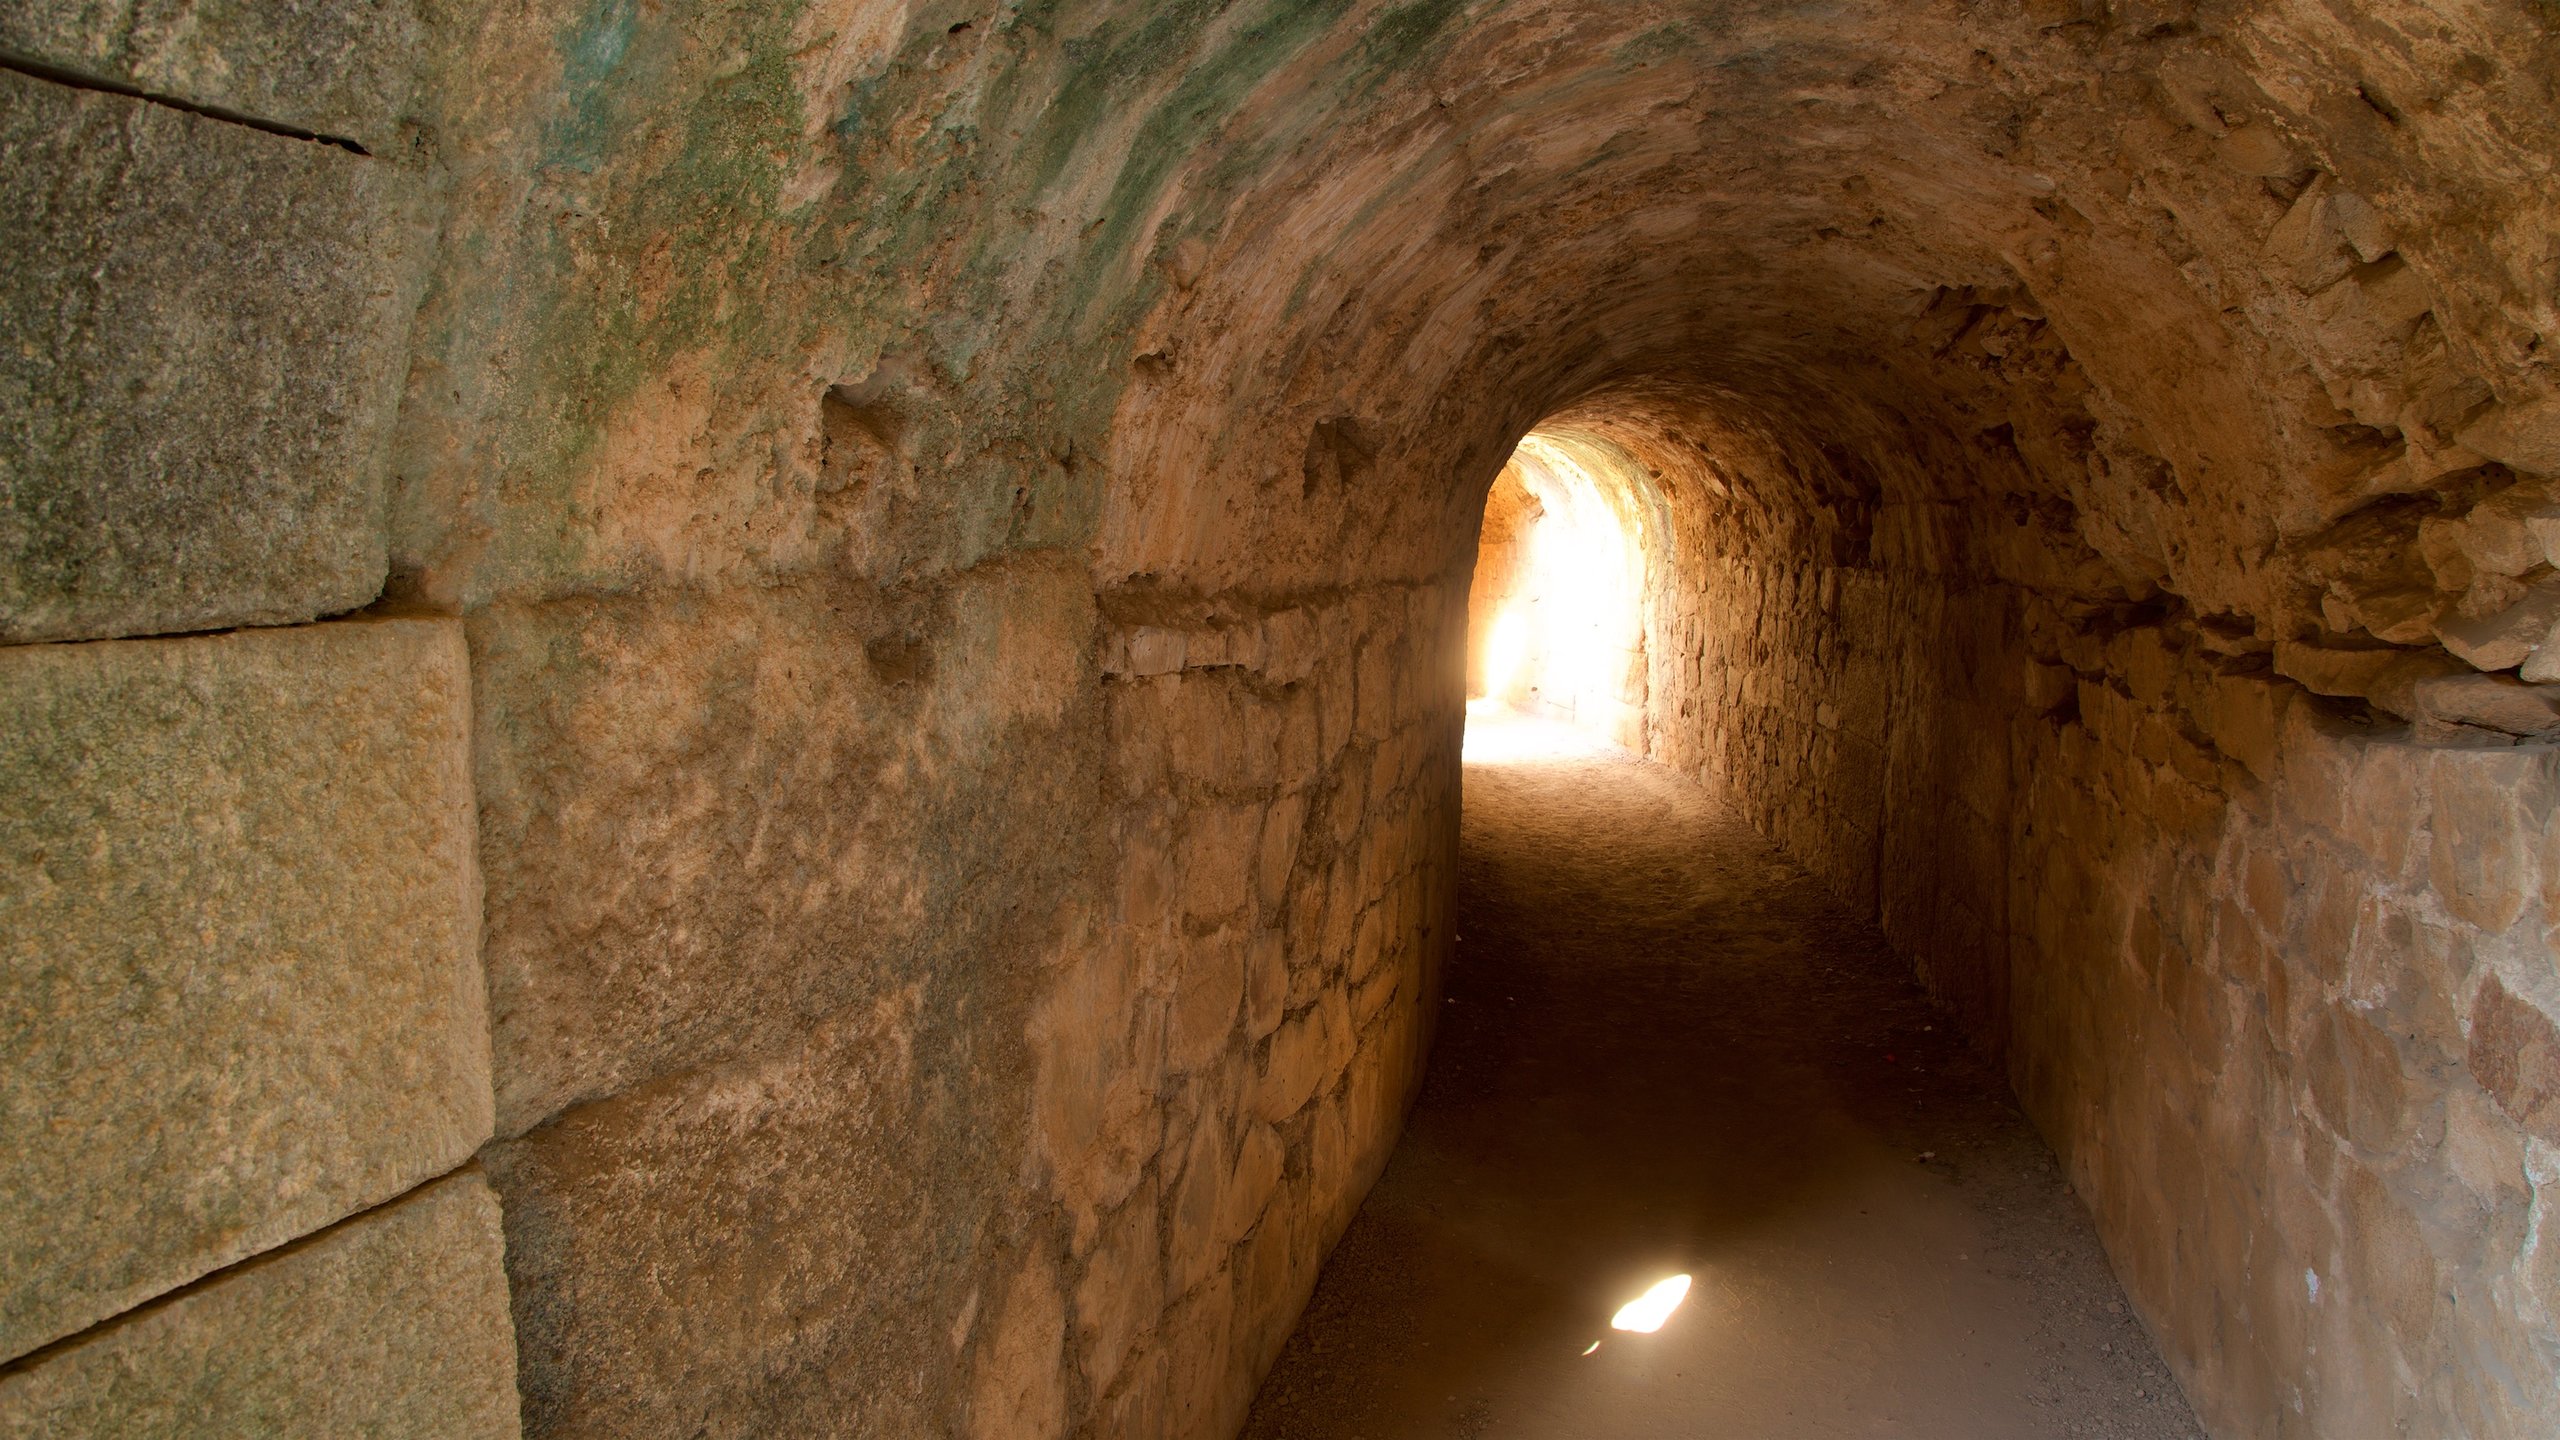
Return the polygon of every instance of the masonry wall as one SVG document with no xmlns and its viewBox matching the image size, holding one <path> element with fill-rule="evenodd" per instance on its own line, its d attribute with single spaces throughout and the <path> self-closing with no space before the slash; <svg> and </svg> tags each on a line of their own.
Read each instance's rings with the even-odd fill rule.
<svg viewBox="0 0 2560 1440">
<path fill-rule="evenodd" d="M 932 220 L 860 268 L 803 259 L 881 226 L 900 165 L 873 152 L 855 185 L 827 127 L 856 82 L 943 104 L 980 52 L 966 19 L 847 4 L 730 17 L 750 68 L 626 7 L 393 4 L 215 17 L 38 6 L 0 20 L 0 237 L 20 260 L 0 298 L 0 411 L 10 468 L 0 513 L 0 845 L 9 1049 L 0 1433 L 1218 1435 L 1231 1430 L 1387 1150 L 1418 1076 L 1451 900 L 1463 616 L 1437 563 L 1332 567 L 1319 584 L 1170 585 L 1095 562 L 1113 406 L 1157 372 L 1043 349 L 1144 288 L 1100 278 L 1037 339 L 1011 328 L 999 375 L 913 345 L 913 272 L 965 283 Z M 1368 443 L 1345 437 L 1328 473 L 1338 499 Z M 1058 47 L 1030 47 L 1040 86 L 1065 85 Z"/>
<path fill-rule="evenodd" d="M 0 16 L 0 248 L 12 257 L 0 301 L 0 867 L 0 1151 L 0 1434 L 518 1434 L 515 1368 L 497 1200 L 475 1155 L 492 1130 L 492 1062 L 482 973 L 469 662 L 458 618 L 385 606 L 388 442 L 423 272 L 433 184 L 406 153 L 416 17 L 399 4 L 325 18 L 349 65 L 321 64 L 315 28 L 250 8 L 193 20 L 130 14 L 113 34 L 77 8 L 36 3 Z"/>
<path fill-rule="evenodd" d="M 2005 1059 L 2021 1102 L 2062 1157 L 2131 1295 L 2216 1434 L 2534 1436 L 2560 1401 L 2560 1354 L 2551 1341 L 2560 1273 L 2539 1222 L 2555 1171 L 2554 979 L 2549 932 L 2555 751 L 2535 744 L 2421 744 L 2388 717 L 2352 716 L 2268 673 L 2266 656 L 2135 612 L 2066 612 L 2028 589 L 1889 563 L 1803 566 L 1790 556 L 1739 553 L 1690 526 L 1682 583 L 1657 593 L 1672 656 L 1655 668 L 1654 754 L 1698 776 L 1852 904 L 1874 915 L 1980 1047 Z"/>
<path fill-rule="evenodd" d="M 2096 661 L 1990 582 L 2072 600 L 2070 636 L 2167 618 L 2309 646 L 2329 688 L 2403 701 L 2402 652 L 2549 579 L 2511 556 L 2411 577 L 2425 499 L 2560 465 L 2549 373 L 2550 28 L 2529 4 L 1760 4 L 1603 0 L 819 0 L 665 6 L 615 0 L 213 6 L 34 2 L 0 14 L 0 763 L 7 1046 L 0 1423 L 23 1431 L 158 1423 L 504 1433 L 1215 1433 L 1233 1413 L 1390 1137 L 1424 1040 L 1445 924 L 1463 663 L 1457 605 L 1485 490 L 1522 432 L 1602 385 L 1654 375 L 1845 435 L 1870 474 L 1807 445 L 1722 555 L 1703 636 L 1765 608 L 1766 653 L 1648 639 L 1657 706 L 1738 672 L 1765 718 L 1698 737 L 1809 864 L 1869 897 L 1986 1036 L 2041 1036 L 2075 1011 L 2025 983 L 2029 721 L 2094 735 Z M 2500 991 L 2458 983 L 2464 1061 L 2511 1137 L 2541 1124 L 2548 982 L 2502 950 Z M 2560 728 L 2541 682 L 2420 659 L 2433 718 Z M 2085 536 L 2053 566 L 1985 559 L 2009 531 Z M 2160 797 L 2099 746 L 2088 792 Z M 2385 496 L 2390 533 L 2319 538 Z M 2326 1295 L 2380 1292 L 2349 1260 Z"/>
<path fill-rule="evenodd" d="M 1423 585 L 1359 593 L 1333 604 L 1268 606 L 1237 600 L 1178 610 L 1123 597 L 1147 622 L 1115 626 L 1105 649 L 1122 871 L 1091 954 L 1073 959 L 1035 1021 L 1043 1141 L 1064 1210 L 1077 1322 L 1070 1385 L 1089 1390 L 1097 1434 L 1230 1434 L 1312 1290 L 1318 1268 L 1387 1158 L 1420 1076 L 1451 931 L 1459 732 L 1450 698 L 1464 633 L 1445 588 Z"/>
</svg>

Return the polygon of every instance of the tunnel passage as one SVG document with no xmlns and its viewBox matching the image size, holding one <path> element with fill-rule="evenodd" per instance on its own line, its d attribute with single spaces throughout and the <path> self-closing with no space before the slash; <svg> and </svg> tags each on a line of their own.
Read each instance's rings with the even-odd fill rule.
<svg viewBox="0 0 2560 1440">
<path fill-rule="evenodd" d="M 41 3 L 0 16 L 6 306 L 0 306 L 0 646 L 10 1034 L 0 1417 L 109 1433 L 153 1408 L 476 1434 L 1230 1434 L 1396 1135 L 1432 1037 L 1451 947 L 1471 565 L 1495 478 L 1532 429 L 1629 456 L 1650 489 L 1641 638 L 1586 695 L 1877 926 L 2006 1079 L 2089 1208 L 2131 1304 L 2216 1435 L 2535 1434 L 2555 1407 L 2554 1095 L 2552 570 L 2555 60 L 2547 5 L 2149 0 L 1201 0 L 822 0 L 771 6 L 384 2 L 189 19 Z"/>
<path fill-rule="evenodd" d="M 1556 719 L 1491 707 L 1470 710 L 1454 955 L 1428 1075 L 1391 1161 L 1343 1238 L 1248 1420 L 1247 1437 L 1488 1434 L 1616 1440 L 1673 1435 L 1787 1440 L 1881 1431 L 1927 1440 L 2043 1440 L 2058 1435 L 2193 1440 L 2194 1421 L 2108 1270 L 2091 1223 L 1990 1066 L 1955 1034 L 1882 939 L 1684 777 Z"/>
<path fill-rule="evenodd" d="M 1663 563 L 1659 499 L 1630 455 L 1576 436 L 1531 431 L 1505 464 L 1487 495 L 1467 600 L 1467 695 L 1472 715 L 1478 701 L 1555 718 L 1617 744 L 1643 748 L 1647 566 Z"/>
</svg>

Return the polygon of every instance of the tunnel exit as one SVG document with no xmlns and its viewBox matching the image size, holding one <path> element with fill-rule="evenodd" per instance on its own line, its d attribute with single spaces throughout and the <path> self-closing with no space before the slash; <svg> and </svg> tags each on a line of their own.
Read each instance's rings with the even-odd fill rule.
<svg viewBox="0 0 2560 1440">
<path fill-rule="evenodd" d="M 1659 535 L 1640 465 L 1613 445 L 1569 432 L 1541 431 L 1523 438 L 1488 493 L 1469 601 L 1468 699 L 1471 731 L 1485 721 L 1522 718 L 1560 723 L 1588 738 L 1640 752 L 1644 744 L 1646 676 L 1644 597 Z"/>
</svg>

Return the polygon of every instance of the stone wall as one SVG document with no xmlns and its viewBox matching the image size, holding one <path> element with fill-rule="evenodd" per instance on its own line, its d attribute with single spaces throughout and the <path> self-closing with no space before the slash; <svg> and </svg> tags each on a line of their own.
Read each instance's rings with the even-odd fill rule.
<svg viewBox="0 0 2560 1440">
<path fill-rule="evenodd" d="M 21 1430 L 99 1404 L 223 1425 L 364 1366 L 389 1415 L 503 1345 L 484 1185 L 497 1193 L 524 1425 L 536 1433 L 1215 1433 L 1231 1417 L 1390 1137 L 1421 1051 L 1445 932 L 1463 669 L 1458 610 L 1486 487 L 1533 423 L 1648 382 L 1717 423 L 1628 429 L 1661 466 L 1702 610 L 1656 604 L 1645 677 L 1672 759 L 1723 765 L 1737 799 L 1887 923 L 1991 1042 L 2070 1013 L 2020 960 L 2035 725 L 2092 735 L 2107 636 L 2154 623 L 2467 741 L 2560 714 L 2513 658 L 2549 577 L 2530 536 L 2549 473 L 2551 38 L 2531 4 L 1912 3 L 1626 0 L 826 0 L 657 6 L 613 0 L 227 5 L 33 3 L 0 23 L 0 590 L 7 748 L 7 1111 L 16 1148 L 0 1413 Z M 2548 987 L 2518 958 L 2446 989 L 2493 1113 L 2539 1116 Z M 377 1347 L 335 1356 L 274 1317 L 400 1312 Z M 406 1290 L 357 1275 L 432 1241 L 450 1263 Z M 2070 772 L 2105 796 L 2130 767 L 2115 729 Z M 479 1361 L 455 1430 L 505 1428 Z M 2350 1257 L 2325 1295 L 2381 1293 Z"/>
<path fill-rule="evenodd" d="M 1313 1287 L 1317 1269 L 1385 1161 L 1420 1075 L 1451 931 L 1459 733 L 1444 697 L 1462 634 L 1439 587 L 1392 587 L 1316 604 L 1235 600 L 1175 608 L 1154 597 L 1107 595 L 1106 610 L 1124 614 L 1105 648 L 1121 873 L 1089 953 L 1071 957 L 1034 1021 L 1041 1148 L 1066 1222 L 1057 1238 L 1073 1288 L 1070 1386 L 1099 1434 L 1231 1434 Z"/>
<path fill-rule="evenodd" d="M 2550 1342 L 2560 1277 L 2538 1221 L 2559 1172 L 2551 936 L 2555 751 L 2511 742 L 2422 743 L 2392 717 L 2349 712 L 2267 672 L 2267 657 L 2195 626 L 2123 609 L 2071 612 L 2029 589 L 1891 563 L 1806 567 L 1692 526 L 1657 606 L 1673 653 L 1656 667 L 1655 755 L 1703 780 L 1851 903 L 1873 913 L 1980 1047 L 2005 1059 L 2021 1101 L 2063 1158 L 2133 1298 L 2216 1434 L 2534 1436 L 2560 1401 L 2560 1354 Z"/>
<path fill-rule="evenodd" d="M 0 1130 L 0 1434 L 516 1435 L 518 1420 L 497 1200 L 473 1157 L 492 1130 L 492 1064 L 482 971 L 469 660 L 459 618 L 375 604 L 386 582 L 388 441 L 423 276 L 433 186 L 403 146 L 417 17 L 399 3 L 286 22 L 255 6 L 190 17 L 37 3 L 0 16 L 0 245 L 13 259 L 0 299 L 0 673 Z M 353 63 L 327 65 L 320 28 Z"/>
</svg>

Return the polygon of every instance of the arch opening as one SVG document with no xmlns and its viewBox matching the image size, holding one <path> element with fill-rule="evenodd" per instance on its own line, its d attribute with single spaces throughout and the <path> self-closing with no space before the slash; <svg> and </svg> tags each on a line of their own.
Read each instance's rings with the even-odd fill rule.
<svg viewBox="0 0 2560 1440">
<path fill-rule="evenodd" d="M 112 1106 L 56 1124 L 18 1177 L 78 1265 L 24 1268 L 0 1392 L 146 1332 L 120 1319 L 250 1252 L 476 1199 L 478 1303 L 420 1317 L 422 1353 L 517 1356 L 527 1433 L 1231 1434 L 1315 1273 L 1395 1146 L 1453 975 L 1465 697 L 1518 688 L 1468 644 L 1469 575 L 1489 488 L 1527 434 L 1579 468 L 1538 510 L 1558 566 L 1507 645 L 1555 730 L 1686 774 L 1893 943 L 2006 1078 L 2101 1225 L 2130 1302 L 2217 1433 L 2542 1435 L 2560 1404 L 2560 1254 L 2523 1221 L 2559 1202 L 2560 906 L 2560 305 L 2547 174 L 2560 150 L 2560 44 L 2532 3 L 1890 5 L 1529 0 L 640 7 L 381 4 L 428 33 L 386 43 L 380 112 L 338 115 L 268 58 L 340 51 L 342 37 L 212 26 L 153 74 L 97 71 L 129 46 L 12 32 L 5 138 L 26 157 L 24 345 L 0 345 L 0 432 L 37 439 L 0 582 L 23 791 L 46 951 L 179 1004 L 234 993 L 165 1046 L 125 1034 L 140 1002 L 68 1013 L 44 1044 Z M 434 1067 L 332 1085 L 350 976 Z M 177 1122 L 239 1143 L 232 1190 L 169 1189 Z M 194 1071 L 242 1012 L 256 1016 L 270 1080 Z M 296 1137 L 321 1113 L 382 1144 L 323 1166 Z M 242 1334 L 343 1394 L 331 1348 Z M 240 1105 L 199 1116 L 123 1099 L 220 1092 Z M 180 1234 L 200 1196 L 257 1224 Z"/>
<path fill-rule="evenodd" d="M 1638 463 L 1619 446 L 1569 429 L 1541 428 L 1523 438 L 1486 494 L 1476 565 L 1468 593 L 1467 692 L 1470 730 L 1511 716 L 1546 721 L 1602 743 L 1640 752 L 1645 746 L 1647 673 L 1646 596 L 1666 562 L 1662 506 Z"/>
</svg>

